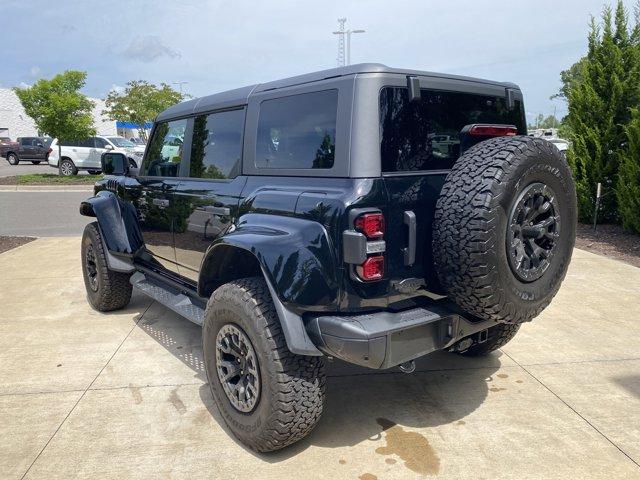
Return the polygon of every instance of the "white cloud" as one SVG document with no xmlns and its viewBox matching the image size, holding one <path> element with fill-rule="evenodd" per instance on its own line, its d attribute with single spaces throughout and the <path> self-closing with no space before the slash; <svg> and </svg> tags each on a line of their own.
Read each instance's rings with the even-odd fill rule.
<svg viewBox="0 0 640 480">
<path fill-rule="evenodd" d="M 145 62 L 152 62 L 164 56 L 171 58 L 180 58 L 180 53 L 163 44 L 161 39 L 157 36 L 153 35 L 146 35 L 144 36 L 136 36 L 131 42 L 123 54 L 128 57 Z"/>
</svg>

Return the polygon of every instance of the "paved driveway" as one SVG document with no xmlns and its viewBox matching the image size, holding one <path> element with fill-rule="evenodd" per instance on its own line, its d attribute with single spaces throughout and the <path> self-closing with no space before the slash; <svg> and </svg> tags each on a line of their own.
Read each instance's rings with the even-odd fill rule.
<svg viewBox="0 0 640 480">
<path fill-rule="evenodd" d="M 200 329 L 138 294 L 126 310 L 106 315 L 91 311 L 85 300 L 80 268 L 79 238 L 42 239 L 0 255 L 0 470 L 2 478 L 67 479 L 71 478 L 298 479 L 416 479 L 420 478 L 481 479 L 640 479 L 640 328 L 640 269 L 577 250 L 565 284 L 551 306 L 535 322 L 525 325 L 512 343 L 485 359 L 469 359 L 450 354 L 436 354 L 419 362 L 418 372 L 408 375 L 395 371 L 374 372 L 339 364 L 330 365 L 325 415 L 316 429 L 306 440 L 277 454 L 259 455 L 246 450 L 230 436 L 211 399 L 203 372 Z"/>
</svg>

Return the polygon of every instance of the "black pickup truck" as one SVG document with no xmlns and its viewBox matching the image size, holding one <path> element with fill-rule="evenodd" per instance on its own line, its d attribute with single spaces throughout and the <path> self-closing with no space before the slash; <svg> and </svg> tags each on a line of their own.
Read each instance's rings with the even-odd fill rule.
<svg viewBox="0 0 640 480">
<path fill-rule="evenodd" d="M 320 419 L 325 393 L 324 358 L 335 358 L 373 369 L 398 368 L 411 373 L 415 358 L 440 350 L 471 356 L 488 354 L 511 340 L 522 323 L 534 319 L 555 296 L 568 268 L 574 243 L 576 216 L 575 190 L 568 164 L 556 147 L 543 139 L 527 137 L 522 92 L 513 84 L 419 71 L 395 69 L 376 64 L 362 64 L 304 75 L 194 99 L 170 108 L 157 117 L 140 170 L 132 170 L 123 153 L 103 153 L 102 168 L 107 176 L 96 184 L 95 196 L 81 203 L 80 213 L 97 218 L 85 230 L 82 245 L 83 272 L 89 301 L 100 312 L 127 306 L 134 287 L 203 327 L 203 356 L 211 392 L 230 430 L 246 445 L 261 452 L 280 449 L 306 436 Z"/>
<path fill-rule="evenodd" d="M 18 165 L 20 161 L 29 161 L 36 165 L 47 161 L 49 155 L 52 151 L 50 147 L 53 139 L 49 137 L 20 137 L 14 142 L 4 143 L 0 144 L 0 156 L 5 158 L 10 165 Z"/>
</svg>

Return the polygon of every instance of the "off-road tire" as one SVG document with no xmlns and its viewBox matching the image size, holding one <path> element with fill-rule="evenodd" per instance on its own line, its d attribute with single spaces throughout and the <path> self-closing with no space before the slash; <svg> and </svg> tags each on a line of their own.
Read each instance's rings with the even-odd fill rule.
<svg viewBox="0 0 640 480">
<path fill-rule="evenodd" d="M 74 176 L 78 174 L 78 170 L 73 161 L 67 158 L 65 158 L 60 161 L 59 166 L 59 174 L 62 176 Z M 64 165 L 68 165 L 69 168 L 65 168 Z"/>
<path fill-rule="evenodd" d="M 113 271 L 108 268 L 106 257 L 99 227 L 97 222 L 92 222 L 85 227 L 82 239 L 81 256 L 83 275 L 88 301 L 94 309 L 103 312 L 121 309 L 129 304 L 132 293 L 132 286 L 129 280 L 132 274 Z M 86 261 L 87 250 L 90 246 L 93 250 L 97 275 L 97 291 L 91 287 Z"/>
<path fill-rule="evenodd" d="M 548 305 L 557 292 L 566 273 L 574 246 L 577 210 L 575 188 L 569 167 L 565 159 L 552 144 L 543 139 L 527 137 L 500 137 L 484 141 L 472 147 L 459 158 L 446 178 L 435 212 L 433 228 L 433 242 L 434 262 L 440 284 L 451 299 L 469 314 L 500 323 L 520 323 L 532 320 Z M 508 257 L 507 236 L 511 215 L 523 192 L 535 184 L 544 184 L 550 188 L 557 203 L 558 233 L 553 255 L 541 277 L 530 281 L 524 281 L 515 274 Z"/>
<path fill-rule="evenodd" d="M 487 341 L 480 343 L 474 343 L 471 347 L 464 351 L 458 353 L 465 356 L 469 356 L 473 357 L 486 355 L 506 345 L 510 340 L 514 338 L 521 325 L 519 324 L 500 324 L 493 327 L 489 328 Z"/>
<path fill-rule="evenodd" d="M 289 351 L 269 290 L 263 278 L 253 277 L 233 281 L 218 288 L 208 301 L 203 328 L 203 354 L 206 373 L 213 397 L 228 427 L 241 442 L 256 451 L 265 452 L 278 450 L 307 436 L 319 420 L 322 414 L 325 392 L 325 380 L 324 363 L 322 357 L 296 355 Z M 224 390 L 218 375 L 216 363 L 216 338 L 221 328 L 229 323 L 240 328 L 250 340 L 257 360 L 260 382 L 260 391 L 257 403 L 250 412 L 244 413 L 234 407 Z"/>
<path fill-rule="evenodd" d="M 42 162 L 40 161 L 31 161 L 31 163 L 35 165 L 38 165 Z"/>
<path fill-rule="evenodd" d="M 7 160 L 10 165 L 14 165 L 14 166 L 19 164 L 19 158 L 14 154 L 12 153 L 7 155 Z"/>
</svg>

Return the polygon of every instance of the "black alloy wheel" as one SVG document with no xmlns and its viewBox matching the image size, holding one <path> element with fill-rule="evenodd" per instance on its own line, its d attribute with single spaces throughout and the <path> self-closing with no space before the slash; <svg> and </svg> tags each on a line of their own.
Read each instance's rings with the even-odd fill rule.
<svg viewBox="0 0 640 480">
<path fill-rule="evenodd" d="M 560 233 L 561 220 L 555 193 L 544 183 L 537 182 L 531 184 L 524 189 L 513 206 L 509 220 L 507 235 L 507 247 L 509 264 L 516 277 L 523 282 L 533 282 L 542 276 L 548 268 L 554 256 Z"/>
<path fill-rule="evenodd" d="M 228 323 L 219 330 L 216 340 L 216 364 L 218 377 L 225 393 L 234 408 L 243 413 L 251 412 L 255 407 L 259 399 L 260 393 L 260 379 L 255 351 L 248 337 L 241 328 L 234 324 Z"/>
</svg>

